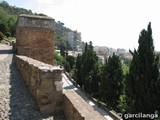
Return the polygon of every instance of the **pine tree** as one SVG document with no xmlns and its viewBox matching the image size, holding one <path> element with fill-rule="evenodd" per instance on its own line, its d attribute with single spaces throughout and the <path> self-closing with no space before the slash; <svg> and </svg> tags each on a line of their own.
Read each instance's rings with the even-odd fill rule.
<svg viewBox="0 0 160 120">
<path fill-rule="evenodd" d="M 106 103 L 108 107 L 117 111 L 118 109 L 120 95 L 122 95 L 123 83 L 123 77 L 122 64 L 119 57 L 117 55 L 113 54 L 113 56 L 108 58 L 108 62 L 106 62 L 103 72 L 103 77 L 101 87 L 101 92 L 102 98 L 100 99 Z"/>
<path fill-rule="evenodd" d="M 130 51 L 133 57 L 132 61 L 130 65 L 129 74 L 127 75 L 126 84 L 126 91 L 128 107 L 128 112 L 137 113 L 141 112 L 142 113 L 152 113 L 152 114 L 157 110 L 158 110 L 159 103 L 159 99 L 158 96 L 160 95 L 159 90 L 160 86 L 159 85 L 159 75 L 158 64 L 159 58 L 155 55 L 153 41 L 152 34 L 151 23 L 149 23 L 147 30 L 142 30 L 139 36 L 139 42 L 138 40 L 139 45 L 138 50 L 134 50 L 134 52 Z"/>
</svg>

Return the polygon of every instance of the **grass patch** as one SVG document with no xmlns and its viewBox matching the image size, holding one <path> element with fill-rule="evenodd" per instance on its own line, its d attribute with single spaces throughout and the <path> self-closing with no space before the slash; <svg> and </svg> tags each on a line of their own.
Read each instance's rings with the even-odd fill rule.
<svg viewBox="0 0 160 120">
<path fill-rule="evenodd" d="M 7 39 L 11 40 L 15 40 L 17 38 L 13 37 L 8 37 Z"/>
<path fill-rule="evenodd" d="M 7 42 L 5 40 L 1 40 L 0 43 L 6 44 Z"/>
</svg>

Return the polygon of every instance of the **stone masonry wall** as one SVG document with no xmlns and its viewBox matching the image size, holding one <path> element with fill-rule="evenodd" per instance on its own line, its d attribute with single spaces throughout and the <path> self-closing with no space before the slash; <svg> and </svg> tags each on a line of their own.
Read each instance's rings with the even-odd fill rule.
<svg viewBox="0 0 160 120">
<path fill-rule="evenodd" d="M 106 120 L 101 114 L 96 111 L 87 103 L 74 91 L 72 90 L 68 91 L 64 91 L 63 94 L 64 92 L 64 113 L 67 120 Z"/>
<path fill-rule="evenodd" d="M 63 70 L 59 67 L 58 66 L 54 66 L 47 64 L 44 63 L 25 56 L 16 56 L 16 63 L 19 70 L 29 89 L 31 93 L 35 99 L 41 112 L 50 113 L 63 112 L 63 102 L 62 85 L 62 75 L 61 75 Z"/>
<path fill-rule="evenodd" d="M 62 91 L 62 75 L 61 75 L 63 71 L 60 67 L 56 66 L 52 66 L 54 63 L 54 39 L 53 41 L 54 35 L 54 21 L 52 18 L 44 16 L 24 15 L 20 15 L 18 18 L 16 32 L 16 39 L 17 51 L 18 55 L 24 55 L 22 56 L 16 56 L 16 64 L 31 93 L 35 99 L 41 112 L 46 113 L 51 113 L 64 112 L 65 116 L 67 120 L 106 120 L 101 114 L 97 112 L 88 104 L 73 90 L 69 91 Z"/>
<path fill-rule="evenodd" d="M 54 63 L 54 19 L 44 16 L 26 15 L 20 15 L 18 18 L 16 32 L 17 55 L 22 55 L 27 56 L 32 58 L 43 62 L 49 64 L 53 65 Z"/>
</svg>

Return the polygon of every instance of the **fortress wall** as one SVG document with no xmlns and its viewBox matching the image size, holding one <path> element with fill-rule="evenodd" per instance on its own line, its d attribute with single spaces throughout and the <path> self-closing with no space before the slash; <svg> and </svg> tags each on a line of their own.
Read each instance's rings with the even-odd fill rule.
<svg viewBox="0 0 160 120">
<path fill-rule="evenodd" d="M 51 18 L 46 16 L 27 15 L 23 15 L 23 14 L 18 17 L 16 31 L 16 37 L 17 53 L 18 55 L 22 55 L 27 56 L 32 58 L 43 62 L 49 64 L 53 65 L 54 63 L 54 19 Z"/>
<path fill-rule="evenodd" d="M 63 102 L 62 85 L 62 75 L 61 75 L 63 70 L 58 66 L 53 66 L 33 59 L 25 56 L 16 56 L 16 63 L 19 70 L 29 89 L 31 93 L 35 99 L 41 112 L 50 113 L 63 112 Z"/>
</svg>

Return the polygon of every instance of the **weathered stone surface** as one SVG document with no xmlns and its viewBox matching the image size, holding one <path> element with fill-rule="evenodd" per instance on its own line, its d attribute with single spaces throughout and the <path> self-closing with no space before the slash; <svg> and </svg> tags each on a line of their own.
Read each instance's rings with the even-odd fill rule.
<svg viewBox="0 0 160 120">
<path fill-rule="evenodd" d="M 27 87 L 18 70 L 15 63 L 15 58 L 13 54 L 11 53 L 13 52 L 10 47 L 11 46 L 6 46 L 6 49 L 2 49 L 1 43 L 0 46 L 0 51 L 6 50 L 5 51 L 6 56 L 3 57 L 3 55 L 5 55 L 0 53 L 0 120 L 65 120 L 63 113 L 59 114 L 45 114 L 40 112 L 35 101 L 27 88 Z"/>
<path fill-rule="evenodd" d="M 43 62 L 49 64 L 53 65 L 54 55 L 53 57 L 54 49 L 54 19 L 53 19 L 49 17 L 42 16 L 28 15 L 20 15 L 18 18 L 16 31 L 16 35 L 17 53 L 20 55 L 24 55 L 35 59 Z"/>
<path fill-rule="evenodd" d="M 64 93 L 64 113 L 66 117 L 67 120 L 107 120 L 101 115 L 99 115 L 101 114 L 97 112 L 88 104 L 74 91 L 66 91 L 62 92 Z"/>
<path fill-rule="evenodd" d="M 16 62 L 17 66 L 21 73 L 24 78 L 24 79 L 27 84 L 28 88 L 29 88 L 31 93 L 37 102 L 38 105 L 42 113 L 43 112 L 49 113 L 58 112 L 62 112 L 63 110 L 63 97 L 62 90 L 58 89 L 57 91 L 57 84 L 54 83 L 61 83 L 60 77 L 61 75 L 63 70 L 58 66 L 54 66 L 47 64 L 44 63 L 25 56 L 16 56 Z M 62 84 L 58 84 L 60 89 L 61 87 L 62 89 Z"/>
<path fill-rule="evenodd" d="M 37 102 L 39 108 L 41 112 L 46 113 L 51 113 L 64 112 L 67 119 L 68 120 L 105 120 L 105 118 L 97 112 L 88 104 L 74 91 L 64 91 L 62 94 L 62 90 L 58 88 L 63 86 L 60 86 L 62 75 L 61 77 L 62 71 L 61 67 L 54 66 L 40 62 L 36 60 L 29 58 L 25 56 L 18 56 L 16 57 L 17 61 L 16 62 L 18 67 L 22 74 L 26 74 L 30 71 L 26 71 L 29 70 L 31 71 L 29 78 L 25 79 L 25 81 L 29 82 L 28 86 L 32 94 L 35 98 Z"/>
<path fill-rule="evenodd" d="M 17 39 L 17 50 L 19 55 L 25 55 L 23 56 L 16 56 L 16 62 L 17 66 L 21 73 L 23 78 L 25 81 L 32 95 L 35 99 L 41 112 L 46 113 L 51 113 L 64 112 L 67 120 L 105 120 L 105 118 L 97 112 L 88 104 L 74 91 L 65 91 L 63 96 L 62 89 L 62 69 L 56 66 L 52 66 L 54 61 L 54 44 L 53 40 L 54 36 L 54 21 L 52 18 L 44 16 L 22 15 L 18 17 L 16 33 Z M 20 113 L 16 113 L 18 117 Z M 29 119 L 31 118 L 26 118 Z"/>
<path fill-rule="evenodd" d="M 50 17 L 44 16 L 30 15 L 22 14 L 18 17 L 21 17 L 17 20 L 22 22 L 18 22 L 17 25 L 17 26 L 22 27 L 36 27 L 41 28 L 54 29 L 54 22 L 52 18 Z"/>
</svg>

